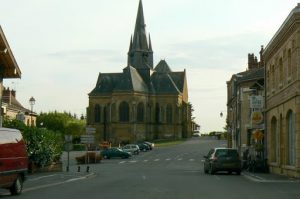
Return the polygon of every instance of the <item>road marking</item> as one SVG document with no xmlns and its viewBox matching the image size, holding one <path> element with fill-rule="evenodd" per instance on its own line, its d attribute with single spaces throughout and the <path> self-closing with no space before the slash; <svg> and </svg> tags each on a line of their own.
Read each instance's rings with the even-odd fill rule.
<svg viewBox="0 0 300 199">
<path fill-rule="evenodd" d="M 142 177 L 143 180 L 146 180 L 146 176 L 144 174 Z"/>
<path fill-rule="evenodd" d="M 167 157 L 166 161 L 170 161 L 172 159 L 168 158 Z"/>
<path fill-rule="evenodd" d="M 183 160 L 181 159 L 183 158 L 180 158 L 176 160 L 180 161 Z"/>
<path fill-rule="evenodd" d="M 157 161 L 156 162 L 160 160 L 161 159 L 156 159 L 153 161 Z"/>
<path fill-rule="evenodd" d="M 130 163 L 134 163 L 138 162 L 134 160 L 133 161 L 129 161 Z"/>
<path fill-rule="evenodd" d="M 127 161 L 123 161 L 119 162 L 119 164 L 122 164 L 126 162 Z"/>
<path fill-rule="evenodd" d="M 148 160 L 144 160 L 144 162 L 148 162 Z"/>
<path fill-rule="evenodd" d="M 90 173 L 92 174 L 89 174 L 85 176 L 69 179 L 61 182 L 52 183 L 38 186 L 29 188 L 23 189 L 23 192 L 25 192 L 37 190 L 39 189 L 51 187 L 64 184 L 76 181 L 82 180 L 95 176 L 95 173 Z"/>
<path fill-rule="evenodd" d="M 34 181 L 39 180 L 45 178 L 52 177 L 57 175 L 59 174 L 53 174 L 55 175 L 50 175 L 38 177 L 30 179 L 27 180 L 29 181 Z"/>
<path fill-rule="evenodd" d="M 196 161 L 193 159 L 189 159 L 189 161 Z"/>
</svg>

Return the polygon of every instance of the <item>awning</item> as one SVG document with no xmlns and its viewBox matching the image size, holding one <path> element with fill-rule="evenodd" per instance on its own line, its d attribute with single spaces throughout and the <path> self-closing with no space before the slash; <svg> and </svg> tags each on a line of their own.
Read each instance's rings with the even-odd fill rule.
<svg viewBox="0 0 300 199">
<path fill-rule="evenodd" d="M 3 77 L 4 78 L 21 78 L 21 72 L 15 59 L 2 29 L 0 25 L 0 65 L 4 66 Z M 0 72 L 1 74 L 1 69 Z"/>
</svg>

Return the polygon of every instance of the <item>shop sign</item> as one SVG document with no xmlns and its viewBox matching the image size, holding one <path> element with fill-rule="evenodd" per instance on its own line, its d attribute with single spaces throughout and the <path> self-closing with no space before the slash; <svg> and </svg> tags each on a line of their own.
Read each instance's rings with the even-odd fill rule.
<svg viewBox="0 0 300 199">
<path fill-rule="evenodd" d="M 254 96 L 250 96 L 250 108 L 258 109 L 262 109 L 263 108 L 264 100 L 263 96 L 259 95 L 252 95 Z"/>
<path fill-rule="evenodd" d="M 253 125 L 259 124 L 263 122 L 263 115 L 261 111 L 253 111 L 251 115 L 252 126 Z"/>
</svg>

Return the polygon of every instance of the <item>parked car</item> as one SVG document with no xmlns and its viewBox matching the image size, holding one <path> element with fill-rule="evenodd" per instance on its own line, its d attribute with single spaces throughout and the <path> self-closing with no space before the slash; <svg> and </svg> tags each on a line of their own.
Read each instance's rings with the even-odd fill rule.
<svg viewBox="0 0 300 199">
<path fill-rule="evenodd" d="M 139 154 L 140 150 L 139 146 L 135 144 L 128 144 L 122 147 L 123 152 L 124 151 L 132 154 L 137 154 L 135 155 Z"/>
<path fill-rule="evenodd" d="M 139 147 L 140 151 L 146 151 L 150 150 L 150 146 L 147 144 L 143 143 L 139 143 L 137 144 Z"/>
<path fill-rule="evenodd" d="M 150 147 L 150 150 L 154 149 L 155 145 L 156 144 L 146 141 L 142 143 L 149 145 L 148 146 Z"/>
<path fill-rule="evenodd" d="M 26 175 L 28 168 L 28 158 L 25 144 L 20 131 L 15 129 L 0 128 L 0 182 L 0 188 L 9 189 L 12 195 L 17 195 L 21 194 Z"/>
<path fill-rule="evenodd" d="M 203 158 L 205 158 L 204 163 L 204 172 L 207 173 L 213 174 L 219 171 L 228 171 L 229 173 L 236 172 L 237 175 L 240 175 L 241 171 L 241 162 L 237 149 L 227 148 L 215 148 L 210 150 L 208 154 Z"/>
<path fill-rule="evenodd" d="M 108 148 L 110 149 L 106 149 L 100 152 L 101 156 L 105 159 L 108 159 L 118 157 L 123 158 L 127 158 L 131 157 L 131 154 L 122 150 L 123 149 L 117 148 Z"/>
</svg>

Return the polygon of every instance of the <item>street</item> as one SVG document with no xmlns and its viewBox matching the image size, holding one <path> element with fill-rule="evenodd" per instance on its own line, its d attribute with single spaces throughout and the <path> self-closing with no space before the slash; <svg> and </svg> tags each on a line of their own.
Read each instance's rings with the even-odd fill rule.
<svg viewBox="0 0 300 199">
<path fill-rule="evenodd" d="M 300 180 L 269 174 L 255 174 L 244 172 L 239 176 L 234 174 L 218 173 L 214 175 L 204 174 L 203 169 L 202 160 L 210 148 L 217 146 L 221 146 L 225 147 L 225 141 L 216 140 L 211 138 L 202 137 L 200 138 L 192 138 L 182 144 L 170 147 L 156 148 L 152 151 L 147 152 L 143 152 L 128 159 L 118 159 L 104 160 L 99 164 L 91 164 L 89 173 L 86 172 L 86 166 L 81 166 L 81 172 L 77 172 L 77 166 L 73 160 L 71 162 L 70 172 L 52 173 L 46 173 L 30 175 L 28 179 L 25 183 L 23 192 L 21 196 L 13 197 L 8 196 L 7 190 L 0 190 L 0 198 L 42 199 L 65 198 L 79 199 L 86 198 L 96 198 L 113 199 L 117 198 L 128 199 L 142 198 L 157 199 L 190 199 L 203 198 L 210 199 L 219 198 L 238 199 L 242 198 L 249 199 L 295 199 L 300 198 Z"/>
</svg>

